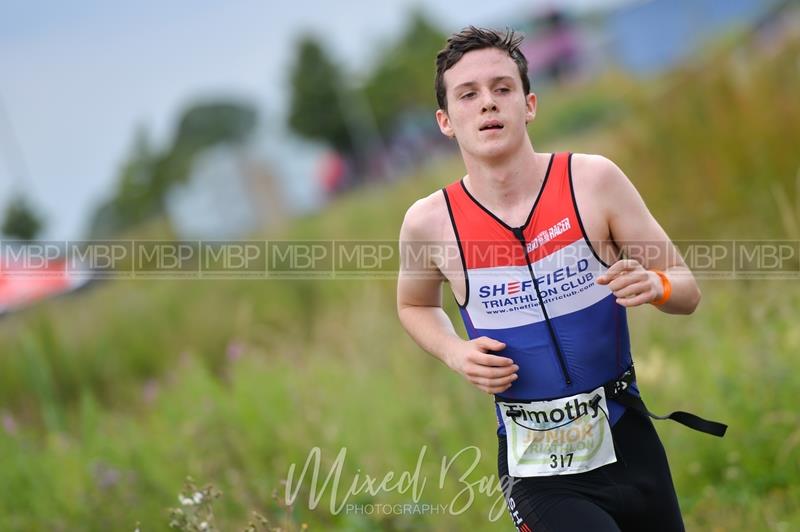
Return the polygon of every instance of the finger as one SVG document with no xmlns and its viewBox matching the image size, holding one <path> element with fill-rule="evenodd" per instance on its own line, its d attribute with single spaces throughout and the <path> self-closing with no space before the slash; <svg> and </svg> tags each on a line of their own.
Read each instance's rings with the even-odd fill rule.
<svg viewBox="0 0 800 532">
<path fill-rule="evenodd" d="M 648 282 L 644 281 L 639 282 L 635 283 L 614 291 L 614 295 L 620 299 L 629 298 L 639 294 L 643 294 L 648 292 L 651 290 L 651 286 Z"/>
<path fill-rule="evenodd" d="M 482 376 L 477 376 L 470 379 L 477 385 L 488 387 L 493 387 L 504 386 L 514 381 L 518 378 L 518 375 L 516 373 L 497 378 L 494 378 Z"/>
<path fill-rule="evenodd" d="M 615 293 L 620 290 L 626 287 L 635 281 L 631 279 L 627 276 L 621 276 L 614 279 L 609 282 L 608 287 L 611 291 Z"/>
<path fill-rule="evenodd" d="M 496 388 L 501 387 L 505 387 L 509 385 L 518 379 L 518 375 L 515 373 L 514 374 L 506 376 L 502 378 L 497 379 L 493 379 L 490 384 L 490 386 Z"/>
<path fill-rule="evenodd" d="M 497 367 L 510 366 L 514 364 L 514 361 L 510 358 L 476 351 L 468 355 L 468 360 L 482 366 L 488 366 Z"/>
<path fill-rule="evenodd" d="M 653 300 L 652 295 L 650 294 L 641 294 L 632 298 L 622 299 L 619 298 L 615 301 L 619 304 L 625 307 L 633 307 L 648 303 Z"/>
<path fill-rule="evenodd" d="M 616 293 L 617 291 L 622 289 L 628 286 L 636 283 L 642 280 L 633 274 L 624 274 L 611 281 L 608 286 L 611 291 Z"/>
<path fill-rule="evenodd" d="M 498 378 L 502 378 L 517 372 L 519 368 L 517 365 L 503 366 L 499 367 L 493 366 L 487 366 L 474 363 L 468 364 L 463 373 L 471 378 L 484 378 L 489 379 Z"/>
<path fill-rule="evenodd" d="M 606 284 L 621 275 L 630 270 L 635 268 L 639 263 L 634 260 L 628 259 L 624 259 L 616 262 L 610 266 L 604 274 L 598 277 L 598 281 L 601 284 Z"/>
<path fill-rule="evenodd" d="M 475 344 L 481 348 L 486 349 L 493 351 L 498 351 L 504 349 L 506 346 L 506 344 L 502 342 L 488 337 L 483 336 L 475 339 Z"/>
<path fill-rule="evenodd" d="M 610 282 L 608 286 L 615 293 L 625 287 L 638 283 L 648 281 L 647 274 L 644 272 L 631 272 L 629 271 L 619 276 Z"/>
<path fill-rule="evenodd" d="M 621 273 L 635 268 L 639 263 L 632 259 L 623 259 L 617 261 L 608 268 L 605 275 L 615 276 Z"/>
<path fill-rule="evenodd" d="M 480 378 L 472 380 L 472 381 L 475 386 L 481 390 L 487 393 L 492 393 L 492 387 L 487 379 Z"/>
<path fill-rule="evenodd" d="M 510 388 L 513 384 L 516 379 L 515 377 L 507 382 L 500 383 L 496 383 L 489 387 L 490 392 L 495 394 L 500 393 Z"/>
<path fill-rule="evenodd" d="M 495 367 L 479 365 L 475 364 L 468 368 L 467 373 L 472 376 L 479 378 L 496 379 L 505 378 L 517 372 L 519 368 L 517 365 L 506 366 L 502 367 Z"/>
<path fill-rule="evenodd" d="M 479 389 L 487 393 L 492 394 L 498 394 L 503 392 L 509 389 L 512 385 L 512 383 L 508 383 L 506 384 L 498 385 L 494 386 L 488 385 L 476 385 Z"/>
</svg>

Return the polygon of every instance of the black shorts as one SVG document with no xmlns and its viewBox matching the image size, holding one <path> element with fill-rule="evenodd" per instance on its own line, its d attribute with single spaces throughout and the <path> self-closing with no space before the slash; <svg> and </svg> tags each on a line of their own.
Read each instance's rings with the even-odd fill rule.
<svg viewBox="0 0 800 532">
<path fill-rule="evenodd" d="M 612 429 L 617 462 L 583 473 L 545 477 L 514 478 L 510 492 L 505 495 L 514 524 L 520 532 L 621 531 L 684 531 L 684 526 L 664 449 L 649 418 L 628 409 Z M 498 468 L 501 481 L 507 482 L 508 474 L 505 436 L 499 436 Z"/>
</svg>

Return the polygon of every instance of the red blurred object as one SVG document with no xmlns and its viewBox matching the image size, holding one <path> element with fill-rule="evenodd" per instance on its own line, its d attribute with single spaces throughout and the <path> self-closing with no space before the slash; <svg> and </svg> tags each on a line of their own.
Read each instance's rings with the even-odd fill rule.
<svg viewBox="0 0 800 532">
<path fill-rule="evenodd" d="M 322 158 L 319 172 L 322 185 L 325 192 L 329 195 L 334 194 L 343 187 L 347 169 L 347 164 L 343 157 L 338 152 L 330 152 Z"/>
<path fill-rule="evenodd" d="M 72 291 L 88 282 L 89 278 L 80 278 L 70 274 L 67 270 L 67 264 L 64 259 L 50 260 L 45 264 L 32 268 L 25 268 L 17 264 L 9 264 L 4 261 L 5 269 L 0 268 L 0 314 L 19 309 L 45 299 Z"/>
</svg>

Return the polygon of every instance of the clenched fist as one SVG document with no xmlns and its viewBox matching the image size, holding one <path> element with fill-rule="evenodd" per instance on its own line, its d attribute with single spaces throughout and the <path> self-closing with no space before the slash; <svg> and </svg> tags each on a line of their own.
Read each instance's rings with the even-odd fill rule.
<svg viewBox="0 0 800 532">
<path fill-rule="evenodd" d="M 472 340 L 463 342 L 460 349 L 450 354 L 447 360 L 447 365 L 452 369 L 463 375 L 470 382 L 482 391 L 492 394 L 500 393 L 508 389 L 518 377 L 516 372 L 519 368 L 511 358 L 490 354 L 491 351 L 500 351 L 505 348 L 505 343 L 483 336 Z"/>
<path fill-rule="evenodd" d="M 597 278 L 597 283 L 601 285 L 607 285 L 616 297 L 616 303 L 626 307 L 633 307 L 653 302 L 662 297 L 663 291 L 661 280 L 657 273 L 645 269 L 638 261 L 630 259 L 624 259 L 616 262 L 608 268 L 607 272 Z"/>
</svg>

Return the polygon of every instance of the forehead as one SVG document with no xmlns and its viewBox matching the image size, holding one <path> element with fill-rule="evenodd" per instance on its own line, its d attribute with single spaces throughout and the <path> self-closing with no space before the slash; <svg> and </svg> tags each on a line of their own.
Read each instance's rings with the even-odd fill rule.
<svg viewBox="0 0 800 532">
<path fill-rule="evenodd" d="M 454 65 L 444 73 L 444 80 L 447 88 L 452 89 L 464 83 L 483 83 L 502 76 L 508 76 L 519 81 L 519 74 L 517 65 L 507 52 L 494 48 L 486 48 L 468 52 Z"/>
</svg>

